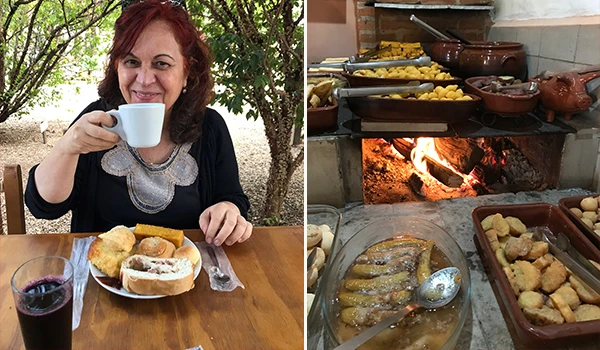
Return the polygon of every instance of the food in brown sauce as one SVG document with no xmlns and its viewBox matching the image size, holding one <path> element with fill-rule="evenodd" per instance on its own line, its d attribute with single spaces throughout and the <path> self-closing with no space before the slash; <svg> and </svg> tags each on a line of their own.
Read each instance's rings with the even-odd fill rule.
<svg viewBox="0 0 600 350">
<path fill-rule="evenodd" d="M 354 264 L 347 271 L 339 291 L 337 300 L 339 308 L 338 331 L 338 339 L 343 342 L 350 339 L 368 327 L 372 326 L 411 303 L 415 302 L 414 290 L 433 272 L 451 265 L 447 257 L 437 248 L 433 240 L 424 240 L 405 235 L 378 243 L 370 247 L 357 257 Z M 394 326 L 383 331 L 366 343 L 361 348 L 366 350 L 415 348 L 424 349 L 440 349 L 453 333 L 459 317 L 457 307 L 461 298 L 457 298 L 447 306 L 436 310 L 424 310 L 406 317 Z"/>
<path fill-rule="evenodd" d="M 548 243 L 530 240 L 533 235 L 518 218 L 503 218 L 508 223 L 509 229 L 505 227 L 501 214 L 493 214 L 482 220 L 481 225 L 484 229 L 490 245 L 495 252 L 496 258 L 501 265 L 513 292 L 525 316 L 532 324 L 540 326 L 592 320 L 600 320 L 600 295 L 591 289 L 552 255 L 548 251 Z M 499 240 L 498 230 L 510 233 L 502 249 L 503 242 Z M 585 203 L 581 202 L 584 209 L 592 209 L 596 205 L 589 200 Z M 526 233 L 521 229 L 525 227 Z"/>
</svg>

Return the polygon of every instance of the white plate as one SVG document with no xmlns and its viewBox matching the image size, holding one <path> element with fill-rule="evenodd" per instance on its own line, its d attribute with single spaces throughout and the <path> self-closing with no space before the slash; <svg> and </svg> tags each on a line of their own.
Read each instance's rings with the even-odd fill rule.
<svg viewBox="0 0 600 350">
<path fill-rule="evenodd" d="M 105 274 L 95 267 L 92 263 L 88 261 L 89 266 L 91 274 L 98 284 L 105 289 L 115 294 L 135 299 L 153 299 L 162 298 L 166 295 L 142 295 L 134 293 L 129 292 L 122 287 L 119 289 L 109 286 L 99 281 L 97 277 L 102 277 L 106 276 Z M 185 236 L 182 246 L 192 246 L 197 249 L 194 243 Z M 198 263 L 194 269 L 194 281 L 198 276 L 201 269 L 201 263 Z"/>
</svg>

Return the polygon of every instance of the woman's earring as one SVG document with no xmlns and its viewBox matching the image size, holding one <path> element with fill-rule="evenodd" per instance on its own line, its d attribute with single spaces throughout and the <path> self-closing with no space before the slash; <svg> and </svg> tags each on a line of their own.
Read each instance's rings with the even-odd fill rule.
<svg viewBox="0 0 600 350">
<path fill-rule="evenodd" d="M 183 88 L 182 92 L 183 94 L 187 93 L 187 89 L 185 88 Z"/>
</svg>

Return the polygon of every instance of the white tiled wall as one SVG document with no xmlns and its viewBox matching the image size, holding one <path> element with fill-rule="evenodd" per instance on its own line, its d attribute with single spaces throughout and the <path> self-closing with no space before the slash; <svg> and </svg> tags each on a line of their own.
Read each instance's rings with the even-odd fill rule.
<svg viewBox="0 0 600 350">
<path fill-rule="evenodd" d="M 512 26 L 492 26 L 487 39 L 493 41 L 511 41 L 523 43 L 528 56 L 529 76 L 534 76 L 545 70 L 556 71 L 566 70 L 600 63 L 600 25 L 565 25 L 555 26 L 547 25 L 539 27 L 526 26 L 520 27 L 513 22 Z"/>
<path fill-rule="evenodd" d="M 523 43 L 526 51 L 529 77 L 533 77 L 546 70 L 556 72 L 596 65 L 600 65 L 600 24 L 594 22 L 580 25 L 576 21 L 571 21 L 566 25 L 562 23 L 555 24 L 548 20 L 542 25 L 523 25 L 519 22 L 514 21 L 492 26 L 488 36 L 488 41 L 511 41 Z M 577 133 L 567 135 L 563 151 L 560 184 L 561 188 L 574 187 L 586 187 L 600 193 L 600 147 L 599 142 L 600 132 L 597 127 L 582 127 Z M 589 112 L 589 118 L 600 119 L 600 113 L 592 108 L 600 109 L 600 83 L 588 84 L 589 93 L 594 96 L 596 101 Z M 595 151 L 589 153 L 590 148 Z"/>
</svg>

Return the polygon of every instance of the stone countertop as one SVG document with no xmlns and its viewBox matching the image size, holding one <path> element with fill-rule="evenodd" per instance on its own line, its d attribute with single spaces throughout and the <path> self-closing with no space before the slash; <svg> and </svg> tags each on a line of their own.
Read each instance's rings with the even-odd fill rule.
<svg viewBox="0 0 600 350">
<path fill-rule="evenodd" d="M 467 258 L 471 276 L 471 303 L 472 317 L 468 318 L 462 331 L 456 349 L 487 349 L 491 350 L 496 349 L 508 350 L 519 348 L 513 342 L 495 296 L 489 282 L 473 240 L 475 230 L 471 215 L 473 209 L 480 206 L 534 203 L 549 203 L 557 206 L 560 198 L 585 195 L 592 193 L 581 189 L 568 189 L 566 190 L 548 190 L 540 192 L 523 192 L 452 199 L 433 202 L 413 202 L 393 204 L 375 205 L 351 204 L 342 210 L 343 220 L 338 232 L 339 241 L 335 244 L 344 243 L 354 234 L 368 224 L 382 218 L 392 216 L 416 216 L 436 224 L 448 232 L 457 242 L 462 249 Z M 572 347 L 572 349 L 593 349 L 589 347 Z M 317 349 L 324 348 L 320 340 Z M 338 249 L 343 245 L 337 245 Z"/>
</svg>

